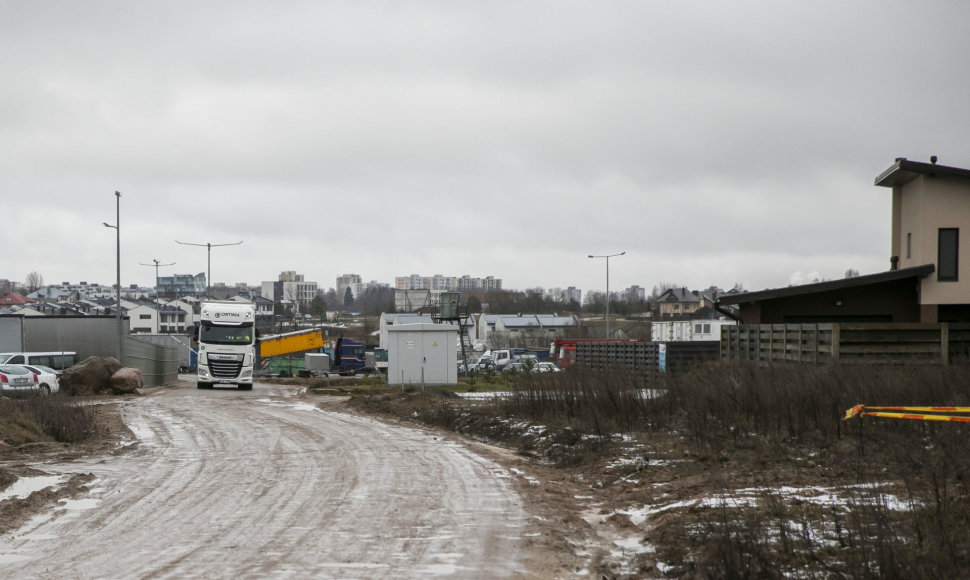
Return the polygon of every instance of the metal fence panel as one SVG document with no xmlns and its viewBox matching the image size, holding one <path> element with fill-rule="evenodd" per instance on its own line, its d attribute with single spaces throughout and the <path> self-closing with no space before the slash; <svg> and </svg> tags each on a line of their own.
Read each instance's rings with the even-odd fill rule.
<svg viewBox="0 0 970 580">
<path fill-rule="evenodd" d="M 178 371 L 179 361 L 178 350 L 174 347 L 160 345 L 130 337 L 126 337 L 124 346 L 125 350 L 124 362 L 125 366 L 139 369 L 142 373 L 145 386 L 160 386 L 173 383 L 178 380 Z"/>
</svg>

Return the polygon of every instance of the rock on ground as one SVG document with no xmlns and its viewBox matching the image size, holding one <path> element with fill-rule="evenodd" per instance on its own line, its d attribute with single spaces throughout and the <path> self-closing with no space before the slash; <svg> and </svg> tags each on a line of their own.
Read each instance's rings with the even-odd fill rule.
<svg viewBox="0 0 970 580">
<path fill-rule="evenodd" d="M 142 372 L 138 369 L 127 367 L 120 369 L 111 376 L 110 380 L 114 394 L 127 394 L 136 393 L 138 389 L 144 386 Z"/>
<path fill-rule="evenodd" d="M 61 377 L 60 382 L 61 391 L 71 395 L 87 395 L 105 392 L 115 392 L 112 377 L 123 368 L 121 363 L 117 359 L 110 357 L 98 357 L 94 356 L 87 359 L 65 370 Z"/>
</svg>

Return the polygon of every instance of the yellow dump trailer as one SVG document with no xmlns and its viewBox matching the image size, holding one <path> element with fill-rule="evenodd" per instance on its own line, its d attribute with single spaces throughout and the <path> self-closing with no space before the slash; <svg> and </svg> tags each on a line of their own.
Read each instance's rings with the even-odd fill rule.
<svg viewBox="0 0 970 580">
<path fill-rule="evenodd" d="M 325 348 L 327 342 L 321 330 L 309 330 L 286 334 L 260 340 L 260 356 L 264 358 Z"/>
</svg>

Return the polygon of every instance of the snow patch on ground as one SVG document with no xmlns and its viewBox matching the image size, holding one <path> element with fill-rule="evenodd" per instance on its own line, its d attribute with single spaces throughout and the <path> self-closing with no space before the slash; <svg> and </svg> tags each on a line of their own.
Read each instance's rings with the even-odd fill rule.
<svg viewBox="0 0 970 580">
<path fill-rule="evenodd" d="M 490 391 L 488 392 L 456 392 L 455 394 L 464 399 L 477 400 L 490 400 L 498 398 L 506 398 L 512 394 L 508 391 Z"/>
<path fill-rule="evenodd" d="M 523 478 L 528 482 L 530 486 L 540 486 L 540 481 L 536 478 L 531 476 L 519 469 L 513 467 L 509 469 L 513 473 Z"/>
<path fill-rule="evenodd" d="M 818 486 L 767 488 L 763 487 L 738 489 L 729 494 L 716 494 L 706 498 L 678 501 L 665 504 L 653 504 L 630 510 L 618 510 L 617 513 L 627 515 L 635 525 L 641 526 L 649 516 L 677 509 L 699 507 L 717 508 L 728 507 L 755 507 L 764 495 L 769 494 L 778 495 L 787 501 L 799 501 L 822 506 L 847 508 L 856 503 L 867 500 L 856 497 L 847 497 L 845 493 L 857 490 L 873 492 L 873 488 L 882 486 L 861 485 L 859 486 L 831 487 Z M 879 492 L 874 494 L 874 499 L 892 511 L 909 511 L 912 507 L 911 503 L 902 500 L 892 494 Z"/>
<path fill-rule="evenodd" d="M 643 533 L 640 529 L 630 533 L 613 528 L 608 521 L 615 513 L 604 513 L 597 504 L 581 513 L 581 517 L 596 531 L 597 535 L 607 541 L 612 561 L 618 566 L 612 570 L 620 575 L 634 575 L 639 568 L 640 555 L 650 553 L 656 553 L 656 548 L 644 540 Z"/>
</svg>

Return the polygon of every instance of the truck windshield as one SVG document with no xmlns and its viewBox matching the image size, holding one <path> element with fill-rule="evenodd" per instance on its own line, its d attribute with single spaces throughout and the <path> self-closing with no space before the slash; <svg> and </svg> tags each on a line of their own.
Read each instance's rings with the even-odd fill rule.
<svg viewBox="0 0 970 580">
<path fill-rule="evenodd" d="M 204 343 L 213 344 L 240 345 L 253 343 L 253 328 L 251 323 L 244 324 L 239 326 L 224 326 L 214 325 L 208 322 L 202 322 L 199 340 Z"/>
</svg>

